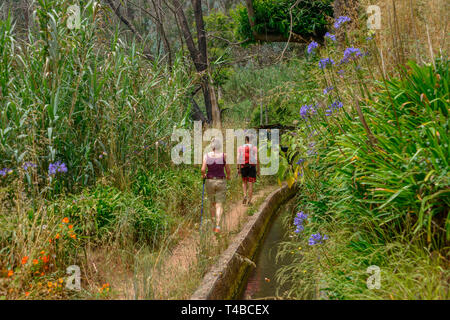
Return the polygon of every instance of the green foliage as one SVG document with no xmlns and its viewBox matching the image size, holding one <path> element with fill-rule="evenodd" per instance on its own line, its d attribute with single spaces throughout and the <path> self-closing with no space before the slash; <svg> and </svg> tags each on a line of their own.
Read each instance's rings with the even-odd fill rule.
<svg viewBox="0 0 450 320">
<path fill-rule="evenodd" d="M 291 169 L 282 171 L 280 178 L 295 177 L 295 171 L 302 170 L 314 180 L 314 174 L 323 171 L 307 165 L 314 163 L 318 158 L 315 152 L 326 149 L 326 153 L 319 153 L 320 161 L 337 165 L 331 179 L 343 190 L 348 189 L 349 197 L 355 198 L 347 210 L 354 217 L 354 206 L 362 206 L 364 211 L 383 220 L 383 224 L 389 223 L 395 226 L 401 226 L 401 222 L 407 216 L 412 216 L 417 223 L 415 231 L 426 228 L 430 242 L 432 235 L 431 228 L 433 219 L 437 225 L 447 228 L 447 237 L 450 236 L 449 222 L 450 218 L 446 209 L 449 205 L 448 198 L 448 106 L 448 61 L 437 61 L 437 71 L 431 66 L 420 67 L 411 62 L 408 74 L 403 80 L 394 78 L 388 81 L 387 87 L 379 83 L 379 89 L 362 109 L 376 144 L 371 144 L 365 139 L 366 131 L 359 118 L 339 117 L 341 134 L 334 135 L 331 123 L 325 128 L 329 135 L 313 138 L 311 129 L 303 131 L 309 136 L 309 144 L 317 142 L 318 146 L 310 148 L 311 155 L 305 163 L 295 164 L 300 153 L 298 145 L 304 144 L 302 131 L 298 131 L 299 137 L 289 142 L 290 150 L 287 159 Z M 317 126 L 313 120 L 310 124 L 313 128 Z M 331 134 L 335 139 L 329 139 Z"/>
<path fill-rule="evenodd" d="M 144 204 L 148 209 L 153 210 L 164 207 L 167 211 L 172 211 L 175 216 L 185 216 L 195 211 L 198 206 L 198 199 L 192 196 L 192 189 L 201 190 L 201 181 L 199 177 L 198 169 L 185 167 L 180 167 L 176 169 L 164 167 L 162 168 L 157 168 L 151 171 L 140 170 L 137 174 L 132 185 L 132 190 L 134 194 L 141 197 Z"/>
<path fill-rule="evenodd" d="M 208 56 L 212 69 L 212 76 L 213 82 L 216 86 L 220 86 L 224 85 L 233 73 L 233 69 L 231 65 L 232 59 L 231 48 L 228 44 L 236 41 L 234 34 L 234 28 L 235 28 L 233 19 L 219 11 L 212 11 L 209 15 L 204 17 L 205 27 L 209 34 L 207 46 L 208 50 Z"/>
<path fill-rule="evenodd" d="M 333 17 L 332 0 L 308 0 L 306 1 L 301 1 L 292 9 L 292 32 L 303 37 L 319 37 L 325 35 L 327 24 L 327 17 Z M 289 9 L 295 4 L 296 0 L 253 0 L 253 4 L 255 15 L 255 24 L 254 31 L 260 34 L 280 34 L 288 38 L 289 34 L 291 21 Z M 245 6 L 242 5 L 237 7 L 233 15 L 236 21 L 237 29 L 237 34 L 243 39 L 249 39 L 250 42 L 254 42 L 252 30 L 249 21 L 247 10 Z"/>
<path fill-rule="evenodd" d="M 286 63 L 260 68 L 260 69 L 253 65 L 238 68 L 224 87 L 227 100 L 233 103 L 231 111 L 238 119 L 247 118 L 252 126 L 258 126 L 260 123 L 260 105 L 262 99 L 263 105 L 263 123 L 265 123 L 266 113 L 267 106 L 267 116 L 269 124 L 273 124 L 292 125 L 293 121 L 298 120 L 299 107 L 309 101 L 315 92 L 318 84 L 308 75 L 311 68 L 308 64 L 301 60 L 292 59 Z"/>
<path fill-rule="evenodd" d="M 131 244 L 136 242 L 157 245 L 159 240 L 169 231 L 171 222 L 170 217 L 163 213 L 160 209 L 155 207 L 149 208 L 144 205 L 140 198 L 126 192 L 122 192 L 113 187 L 98 185 L 92 189 L 85 189 L 81 195 L 77 195 L 69 198 L 62 204 L 54 206 L 55 210 L 61 218 L 68 217 L 75 227 L 75 232 L 83 238 L 89 239 L 94 242 L 98 241 L 115 240 Z"/>
<path fill-rule="evenodd" d="M 173 125 L 180 125 L 187 116 L 189 111 L 185 92 L 190 89 L 190 82 L 182 58 L 178 57 L 172 70 L 142 58 L 143 50 L 134 43 L 124 43 L 116 32 L 109 43 L 103 42 L 104 32 L 100 27 L 104 14 L 96 2 L 90 1 L 81 10 L 81 29 L 70 30 L 66 25 L 68 2 L 60 0 L 42 0 L 36 3 L 37 31 L 30 33 L 30 41 L 17 43 L 9 20 L 0 22 L 0 88 L 2 92 L 2 107 L 0 111 L 0 167 L 19 168 L 26 160 L 38 164 L 39 185 L 47 183 L 48 164 L 59 160 L 66 163 L 70 174 L 60 176 L 59 181 L 65 180 L 64 186 L 73 191 L 75 186 L 92 184 L 96 178 L 109 171 L 119 182 L 123 183 L 124 171 L 132 171 L 135 166 L 142 161 L 141 153 L 144 149 L 152 152 L 155 141 L 170 135 Z"/>
</svg>

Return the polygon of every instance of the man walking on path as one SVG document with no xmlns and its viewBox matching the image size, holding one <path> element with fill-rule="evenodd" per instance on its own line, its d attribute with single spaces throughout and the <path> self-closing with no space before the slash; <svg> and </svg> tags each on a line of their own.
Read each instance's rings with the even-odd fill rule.
<svg viewBox="0 0 450 320">
<path fill-rule="evenodd" d="M 260 167 L 259 160 L 257 154 L 257 147 L 249 143 L 251 137 L 247 136 L 245 138 L 245 144 L 238 148 L 238 164 L 237 166 L 238 174 L 241 174 L 243 183 L 243 189 L 244 195 L 243 204 L 251 205 L 251 203 L 253 192 L 253 185 L 256 181 L 256 175 L 260 175 Z"/>
</svg>

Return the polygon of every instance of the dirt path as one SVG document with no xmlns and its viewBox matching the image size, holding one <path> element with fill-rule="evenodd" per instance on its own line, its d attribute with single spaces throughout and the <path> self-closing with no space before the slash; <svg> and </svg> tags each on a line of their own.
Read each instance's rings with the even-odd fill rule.
<svg viewBox="0 0 450 320">
<path fill-rule="evenodd" d="M 154 286 L 156 297 L 164 299 L 170 299 L 175 286 L 178 286 L 185 280 L 189 286 L 189 280 L 192 268 L 197 266 L 198 260 L 198 253 L 200 249 L 200 241 L 199 233 L 195 233 L 186 237 L 177 244 L 166 259 L 162 262 L 154 279 L 156 286 Z M 238 199 L 225 214 L 223 218 L 223 234 L 228 235 L 239 232 L 242 225 L 246 221 L 248 217 L 246 213 L 251 207 L 242 204 L 242 199 Z M 210 255 L 219 254 L 220 250 L 220 244 L 216 237 L 210 237 L 208 244 L 209 248 L 207 249 Z M 268 186 L 256 193 L 253 197 L 253 206 L 257 205 L 257 201 L 265 196 L 270 192 L 274 190 L 277 186 Z M 205 228 L 213 227 L 211 225 L 206 225 Z M 190 279 L 192 283 L 197 279 Z M 209 211 L 203 213 L 209 215 Z"/>
</svg>

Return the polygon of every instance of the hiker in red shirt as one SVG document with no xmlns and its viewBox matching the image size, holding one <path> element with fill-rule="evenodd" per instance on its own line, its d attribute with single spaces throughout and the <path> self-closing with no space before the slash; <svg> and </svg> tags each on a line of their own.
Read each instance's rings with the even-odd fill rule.
<svg viewBox="0 0 450 320">
<path fill-rule="evenodd" d="M 260 167 L 259 160 L 257 154 L 257 147 L 249 143 L 250 139 L 247 135 L 245 138 L 245 144 L 238 148 L 238 165 L 237 169 L 239 174 L 241 174 L 243 183 L 243 189 L 244 195 L 243 204 L 251 205 L 252 196 L 253 192 L 253 183 L 256 182 L 256 175 L 260 175 Z"/>
</svg>

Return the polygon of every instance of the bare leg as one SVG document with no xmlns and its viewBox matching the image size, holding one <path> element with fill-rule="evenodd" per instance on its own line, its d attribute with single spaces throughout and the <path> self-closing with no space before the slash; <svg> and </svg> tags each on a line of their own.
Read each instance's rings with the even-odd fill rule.
<svg viewBox="0 0 450 320">
<path fill-rule="evenodd" d="M 214 219 L 216 214 L 216 204 L 215 202 L 211 202 L 210 209 L 211 219 L 212 223 L 214 223 Z"/>
<path fill-rule="evenodd" d="M 216 226 L 218 227 L 220 226 L 221 218 L 223 211 L 223 207 L 222 203 L 216 203 Z"/>
<path fill-rule="evenodd" d="M 242 183 L 244 195 L 244 200 L 247 196 L 247 181 L 243 181 Z"/>
<path fill-rule="evenodd" d="M 253 191 L 253 183 L 251 182 L 249 182 L 248 195 L 249 196 L 248 199 L 248 203 L 251 203 Z"/>
</svg>

